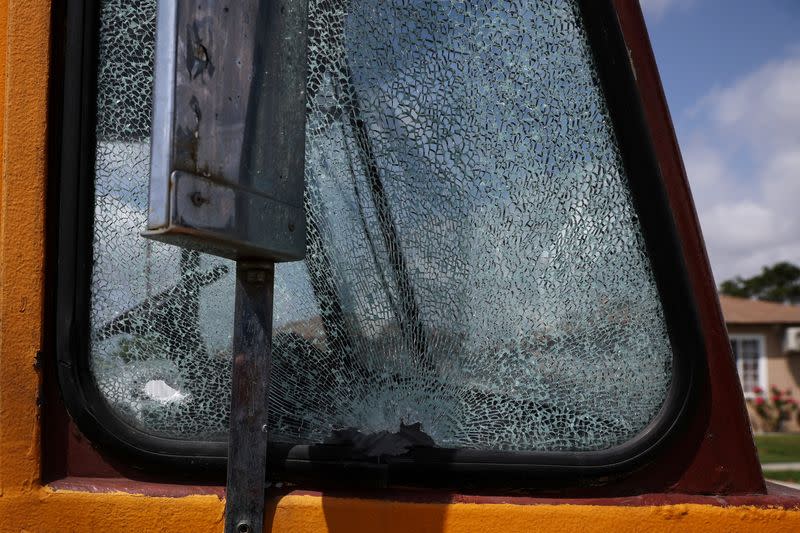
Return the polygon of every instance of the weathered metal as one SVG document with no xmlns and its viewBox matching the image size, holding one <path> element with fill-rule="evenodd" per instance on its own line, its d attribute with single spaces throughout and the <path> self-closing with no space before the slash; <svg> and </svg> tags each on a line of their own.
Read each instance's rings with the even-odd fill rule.
<svg viewBox="0 0 800 533">
<path fill-rule="evenodd" d="M 159 3 L 156 52 L 151 167 L 147 237 L 234 259 L 255 257 L 280 261 L 302 259 L 305 253 L 305 218 L 303 208 L 307 0 L 242 0 L 238 2 L 181 0 Z"/>
<path fill-rule="evenodd" d="M 267 396 L 271 357 L 274 262 L 303 259 L 306 250 L 303 199 L 304 179 L 307 0 L 242 0 L 238 2 L 195 0 L 159 2 L 157 29 L 150 187 L 147 229 L 143 236 L 183 247 L 237 260 L 236 296 L 233 343 L 233 363 L 226 506 L 226 532 L 249 533 L 262 530 L 267 441 Z"/>
<path fill-rule="evenodd" d="M 233 375 L 229 441 L 225 531 L 240 533 L 262 531 L 267 449 L 267 395 L 269 387 L 272 341 L 272 315 L 274 268 L 270 262 L 248 262 L 242 261 L 237 264 L 233 359 Z"/>
</svg>

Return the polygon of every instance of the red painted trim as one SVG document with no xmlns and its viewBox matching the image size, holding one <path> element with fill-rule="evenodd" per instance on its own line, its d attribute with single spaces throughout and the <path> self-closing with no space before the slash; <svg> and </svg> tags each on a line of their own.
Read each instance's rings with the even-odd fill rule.
<svg viewBox="0 0 800 533">
<path fill-rule="evenodd" d="M 473 496 L 442 494 L 431 491 L 371 491 L 362 497 L 394 499 L 415 497 L 422 501 L 462 501 L 524 503 L 580 503 L 596 505 L 650 505 L 676 503 L 706 503 L 714 505 L 774 505 L 795 508 L 799 497 L 796 492 L 771 486 L 768 494 L 761 472 L 751 434 L 744 403 L 703 241 L 674 131 L 640 8 L 636 0 L 613 0 L 636 74 L 646 117 L 676 222 L 706 341 L 708 375 L 699 376 L 699 396 L 693 411 L 669 444 L 650 464 L 627 476 L 596 486 L 544 489 L 527 492 L 539 496 Z M 58 396 L 54 366 L 56 358 L 52 356 L 45 360 L 45 394 L 43 440 L 44 466 L 43 479 L 53 481 L 52 488 L 100 491 L 122 490 L 152 495 L 221 494 L 222 486 L 193 485 L 199 481 L 134 470 L 96 451 L 74 426 Z M 207 476 L 202 482 L 220 481 Z M 741 496 L 699 496 L 720 494 Z M 324 492 L 328 495 L 352 493 Z"/>
<path fill-rule="evenodd" d="M 420 490 L 364 491 L 315 491 L 270 489 L 267 498 L 275 500 L 288 495 L 307 495 L 321 497 L 351 498 L 411 503 L 455 503 L 533 505 L 581 505 L 638 507 L 689 504 L 710 505 L 720 507 L 742 506 L 771 507 L 800 510 L 800 491 L 770 482 L 768 495 L 705 496 L 673 493 L 642 494 L 638 496 L 606 498 L 581 498 L 506 496 L 489 496 L 446 493 Z M 122 479 L 90 478 L 67 478 L 49 484 L 54 491 L 67 490 L 94 493 L 108 493 L 119 492 L 157 497 L 182 497 L 190 495 L 215 495 L 222 499 L 225 495 L 224 487 L 215 486 L 193 486 L 139 482 Z"/>
<path fill-rule="evenodd" d="M 703 429 L 700 445 L 674 486 L 675 491 L 728 494 L 753 492 L 764 493 L 766 489 L 752 436 L 741 387 L 736 372 L 718 297 L 681 155 L 639 3 L 635 0 L 614 0 L 622 31 L 629 50 L 652 139 L 681 241 L 705 339 L 709 372 L 707 388 L 701 401 L 708 410 L 708 419 Z M 693 421 L 693 431 L 701 430 L 697 421 Z"/>
</svg>

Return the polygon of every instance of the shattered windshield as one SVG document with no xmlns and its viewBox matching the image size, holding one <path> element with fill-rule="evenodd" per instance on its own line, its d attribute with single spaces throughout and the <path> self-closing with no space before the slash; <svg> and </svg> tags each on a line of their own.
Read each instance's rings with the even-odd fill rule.
<svg viewBox="0 0 800 533">
<path fill-rule="evenodd" d="M 311 0 L 306 165 L 307 260 L 276 266 L 270 440 L 298 444 L 351 444 L 371 455 L 398 454 L 411 446 L 527 451 L 602 450 L 628 441 L 655 418 L 671 382 L 672 354 L 661 304 L 609 117 L 575 1 L 553 0 L 532 3 Z M 234 287 L 233 263 L 140 238 L 146 219 L 154 0 L 103 0 L 101 13 L 92 295 L 92 369 L 101 392 L 121 418 L 151 434 L 181 439 L 224 439 L 227 425 Z M 387 433 L 403 437 L 386 444 Z"/>
</svg>

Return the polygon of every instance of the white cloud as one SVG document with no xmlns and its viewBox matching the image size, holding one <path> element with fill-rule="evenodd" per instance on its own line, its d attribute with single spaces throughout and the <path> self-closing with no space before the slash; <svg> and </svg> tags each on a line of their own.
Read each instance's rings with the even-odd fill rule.
<svg viewBox="0 0 800 533">
<path fill-rule="evenodd" d="M 701 136 L 696 135 L 689 142 L 683 143 L 682 154 L 687 173 L 691 180 L 691 188 L 699 209 L 706 207 L 702 202 L 709 202 L 713 205 L 719 201 L 719 194 L 725 194 L 729 199 L 731 190 L 725 185 L 729 177 L 726 162 L 722 153 Z"/>
<path fill-rule="evenodd" d="M 754 148 L 771 152 L 779 148 L 797 148 L 800 144 L 800 62 L 800 54 L 781 61 L 771 62 L 742 78 L 729 87 L 712 91 L 704 100 L 708 108 L 710 118 L 733 138 L 748 143 Z"/>
<path fill-rule="evenodd" d="M 726 87 L 714 89 L 696 105 L 693 112 L 706 131 L 694 133 L 683 149 L 688 174 L 698 208 L 702 226 L 716 278 L 720 281 L 735 275 L 752 275 L 766 265 L 782 260 L 800 263 L 800 54 L 795 52 L 782 60 L 769 62 Z"/>
<path fill-rule="evenodd" d="M 795 150 L 781 150 L 774 154 L 764 165 L 759 177 L 763 184 L 764 197 L 766 202 L 778 211 L 789 215 L 796 223 L 800 210 L 800 143 Z M 795 227 L 794 231 L 800 234 L 800 228 Z M 795 126 L 800 128 L 800 119 Z"/>
<path fill-rule="evenodd" d="M 713 243 L 714 247 L 729 253 L 744 254 L 780 243 L 776 230 L 778 219 L 775 213 L 763 205 L 746 201 L 741 203 L 720 204 L 711 208 L 702 214 L 703 229 L 714 238 Z"/>
<path fill-rule="evenodd" d="M 657 22 L 664 16 L 666 12 L 672 9 L 685 9 L 695 2 L 693 0 L 639 0 L 644 14 L 648 21 L 652 21 Z"/>
</svg>

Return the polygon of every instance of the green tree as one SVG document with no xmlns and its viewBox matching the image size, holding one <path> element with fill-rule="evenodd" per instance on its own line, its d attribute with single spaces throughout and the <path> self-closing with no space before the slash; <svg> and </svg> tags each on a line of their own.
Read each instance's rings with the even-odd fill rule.
<svg viewBox="0 0 800 533">
<path fill-rule="evenodd" d="M 763 267 L 761 273 L 749 278 L 744 278 L 740 276 L 722 282 L 720 286 L 720 292 L 726 295 L 745 298 L 752 298 L 769 301 L 796 304 L 800 303 L 800 267 L 788 262 L 780 262 L 771 266 Z"/>
</svg>

